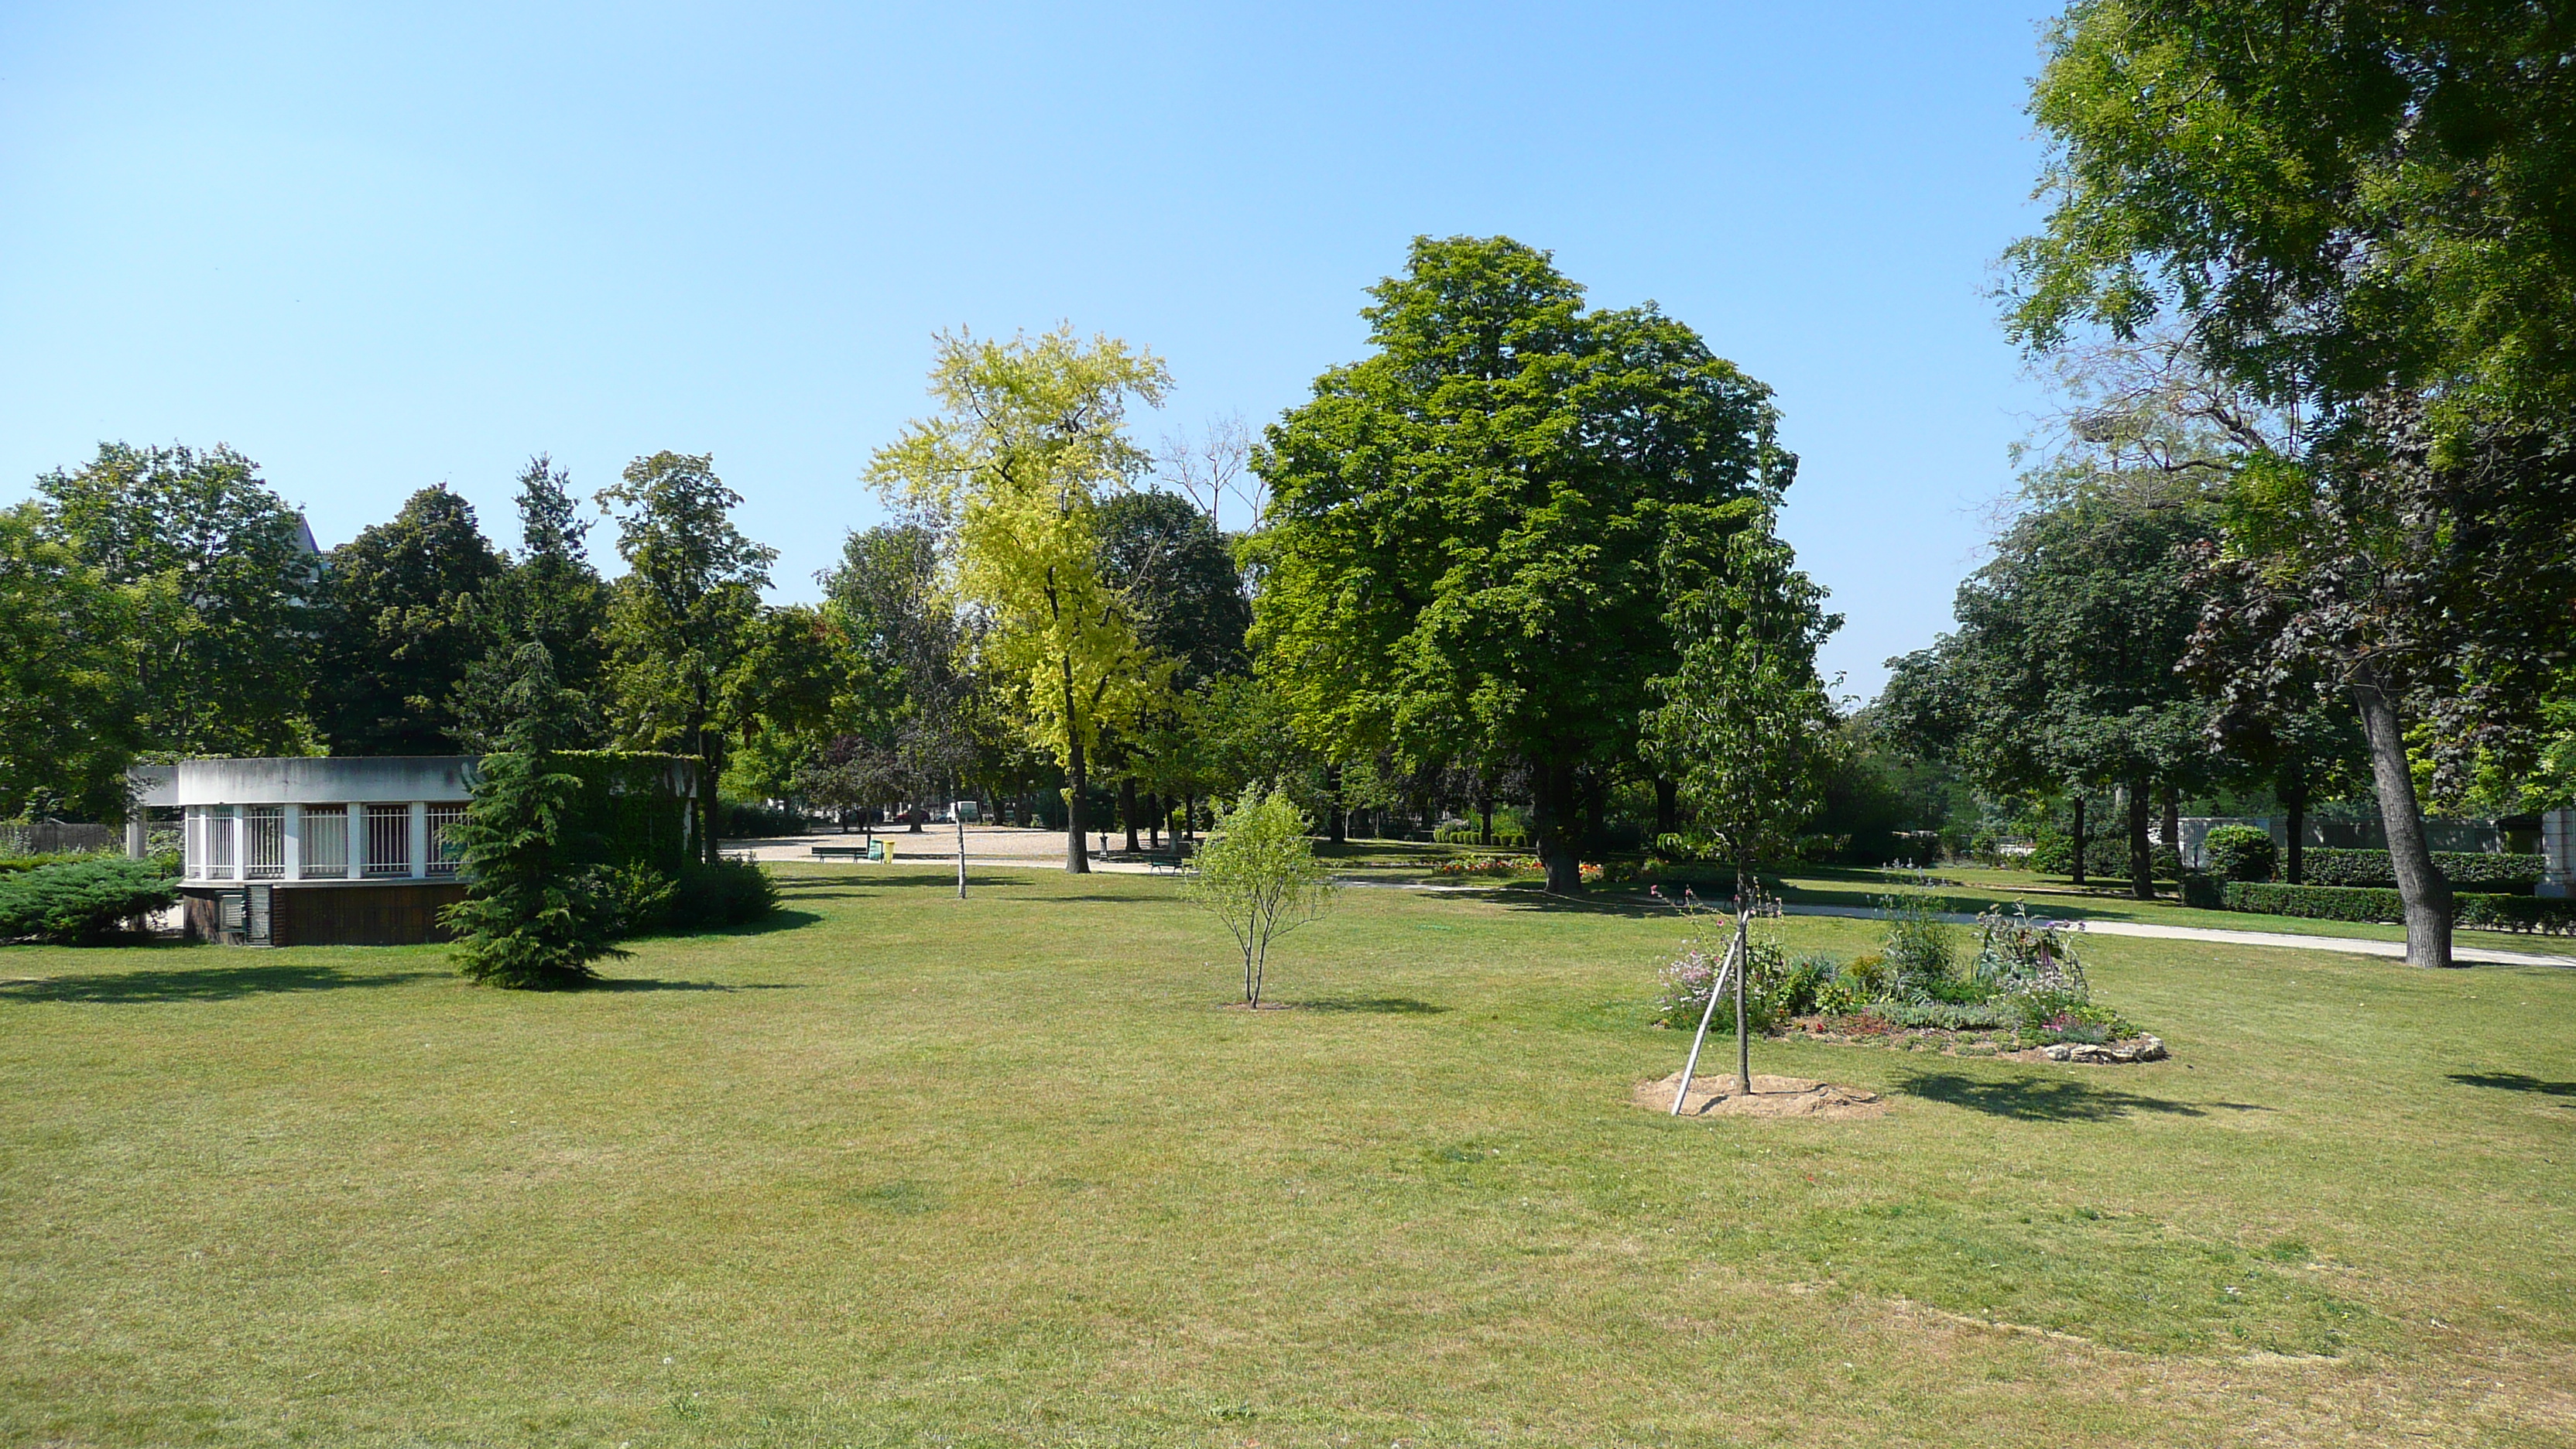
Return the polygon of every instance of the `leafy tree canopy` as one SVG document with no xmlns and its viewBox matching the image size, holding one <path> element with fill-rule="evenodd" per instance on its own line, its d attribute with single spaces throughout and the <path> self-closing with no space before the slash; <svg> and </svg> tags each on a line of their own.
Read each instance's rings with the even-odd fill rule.
<svg viewBox="0 0 2576 1449">
<path fill-rule="evenodd" d="M 37 505 L 25 504 L 0 512 L 0 819 L 62 811 L 95 819 L 123 819 L 127 806 L 124 772 L 149 737 L 138 664 L 142 589 L 115 585 L 66 545 L 48 537 L 47 521 Z"/>
<path fill-rule="evenodd" d="M 320 565 L 302 517 L 262 483 L 255 463 L 224 446 L 203 453 L 181 446 L 142 448 L 103 442 L 94 461 L 76 470 L 58 470 L 37 480 L 46 511 L 42 532 L 111 585 L 138 590 L 139 747 L 167 754 L 259 755 L 303 753 L 312 740 L 304 719 Z"/>
<path fill-rule="evenodd" d="M 588 559 L 584 545 L 591 521 L 580 519 L 567 476 L 539 454 L 520 475 L 521 549 L 482 593 L 481 623 L 490 642 L 482 659 L 469 666 L 453 701 L 459 743 L 470 750 L 494 750 L 514 714 L 504 699 L 514 677 L 513 663 L 526 643 L 542 644 L 561 688 L 574 694 L 569 716 L 580 742 L 563 748 L 597 748 L 607 743 L 605 683 L 608 589 Z"/>
<path fill-rule="evenodd" d="M 618 551 L 630 569 L 614 586 L 610 617 L 611 668 L 621 730 L 640 748 L 682 747 L 699 757 L 701 773 L 699 846 L 710 864 L 719 859 L 715 815 L 716 788 L 724 773 L 728 696 L 744 659 L 761 641 L 760 590 L 768 586 L 776 551 L 745 538 L 730 519 L 742 499 L 713 472 L 711 456 L 662 452 L 631 461 L 618 484 L 597 494 L 602 507 L 618 509 Z"/>
<path fill-rule="evenodd" d="M 1090 755 L 1106 722 L 1137 719 L 1165 688 L 1170 668 L 1142 640 L 1127 596 L 1105 574 L 1099 515 L 1106 499 L 1131 490 L 1153 461 L 1124 431 L 1130 400 L 1158 405 L 1170 386 L 1168 370 L 1154 355 L 1105 336 L 1086 344 L 1064 330 L 997 343 L 961 333 L 941 336 L 930 388 L 943 411 L 909 424 L 899 439 L 873 455 L 867 477 L 884 495 L 949 534 L 953 598 L 981 611 L 990 624 L 983 649 L 1017 698 L 1032 741 L 1052 752 L 1068 773 L 1067 867 L 1088 869 L 1081 841 Z"/>
<path fill-rule="evenodd" d="M 1730 533 L 1749 522 L 1731 503 L 1778 500 L 1796 461 L 1778 446 L 1771 394 L 1653 306 L 1591 312 L 1546 254 L 1506 238 L 1416 239 L 1405 272 L 1372 289 L 1372 355 L 1319 377 L 1312 399 L 1269 428 L 1255 462 L 1273 497 L 1245 555 L 1263 576 L 1253 633 L 1262 668 L 1288 700 L 1303 734 L 1339 759 L 1358 759 L 1389 743 L 1415 763 L 1459 757 L 1528 759 L 1539 780 L 1541 847 L 1556 885 L 1571 889 L 1574 772 L 1631 758 L 1653 680 L 1671 671 L 1679 652 L 1669 608 L 1708 576 Z"/>
<path fill-rule="evenodd" d="M 453 697 L 458 685 L 490 645 L 484 596 L 504 574 L 503 562 L 479 530 L 472 506 L 442 484 L 417 491 L 392 521 L 369 528 L 332 553 L 327 578 L 329 609 L 321 643 L 313 711 L 335 753 L 354 755 L 428 755 L 448 752 L 458 726 Z"/>
</svg>

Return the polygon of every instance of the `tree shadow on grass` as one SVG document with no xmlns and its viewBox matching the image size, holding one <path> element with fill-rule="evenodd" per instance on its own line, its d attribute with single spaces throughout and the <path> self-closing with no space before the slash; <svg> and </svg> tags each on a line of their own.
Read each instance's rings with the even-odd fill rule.
<svg viewBox="0 0 2576 1449">
<path fill-rule="evenodd" d="M 641 933 L 629 938 L 633 940 L 688 940 L 712 937 L 761 935 L 798 929 L 821 922 L 825 918 L 816 912 L 793 909 L 779 909 L 751 922 L 734 925 L 700 927 L 693 929 L 670 929 Z"/>
<path fill-rule="evenodd" d="M 445 973 L 418 971 L 352 973 L 320 964 L 257 964 L 234 967 L 137 971 L 107 974 L 89 974 L 0 982 L 0 1000 L 99 1003 L 140 1003 L 232 1000 L 261 995 L 402 985 L 438 977 Z"/>
<path fill-rule="evenodd" d="M 797 983 L 753 983 L 731 984 L 701 981 L 687 981 L 640 978 L 601 977 L 586 983 L 580 989 L 589 991 L 623 993 L 638 992 L 682 992 L 727 993 L 740 991 L 808 989 Z"/>
<path fill-rule="evenodd" d="M 2207 1115 L 2200 1107 L 2063 1078 L 1980 1079 L 1954 1073 L 1928 1073 L 1915 1076 L 1897 1085 L 1905 1094 L 2019 1121 L 2092 1122 L 2119 1120 L 2137 1113 L 2198 1117 Z"/>
<path fill-rule="evenodd" d="M 1497 887 L 1478 892 L 1482 898 L 1515 910 L 1615 916 L 1630 919 L 1653 918 L 1682 918 L 1683 913 L 1673 905 L 1639 893 L 1614 895 L 1590 894 L 1575 896 L 1554 895 L 1532 888 L 1509 888 Z"/>
<path fill-rule="evenodd" d="M 2465 1085 L 2559 1097 L 2576 1098 L 2576 1082 L 2543 1080 L 2522 1073 L 2483 1071 L 2449 1074 L 2449 1080 Z"/>
<path fill-rule="evenodd" d="M 1407 997 L 1335 996 L 1300 1000 L 1286 1003 L 1296 1009 L 1306 1011 L 1363 1014 L 1407 1015 L 1440 1014 L 1450 1012 L 1451 1008 Z"/>
<path fill-rule="evenodd" d="M 836 895 L 865 894 L 872 890 L 904 888 L 943 888 L 953 891 L 957 883 L 953 868 L 943 874 L 893 875 L 832 880 L 817 883 L 837 887 Z M 1022 886 L 1032 883 L 1029 878 L 977 874 L 970 865 L 968 877 L 968 889 Z M 781 881 L 782 894 L 786 892 L 791 883 Z"/>
</svg>

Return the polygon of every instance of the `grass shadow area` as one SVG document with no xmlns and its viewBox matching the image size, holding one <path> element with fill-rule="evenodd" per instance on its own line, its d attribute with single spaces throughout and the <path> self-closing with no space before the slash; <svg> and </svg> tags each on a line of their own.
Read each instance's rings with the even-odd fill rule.
<svg viewBox="0 0 2576 1449">
<path fill-rule="evenodd" d="M 2117 1120 L 2138 1113 L 2193 1117 L 2208 1115 L 2201 1107 L 2064 1078 L 1981 1079 L 1954 1073 L 1919 1074 L 1897 1084 L 1897 1089 L 1908 1095 L 2022 1122 L 2099 1122 Z"/>
<path fill-rule="evenodd" d="M 1285 1003 L 1303 1011 L 1390 1015 L 1434 1015 L 1448 1013 L 1452 1008 L 1408 997 L 1364 996 L 1332 996 L 1306 999 Z"/>
<path fill-rule="evenodd" d="M 600 977 L 585 983 L 578 990 L 622 993 L 669 992 L 731 993 L 741 991 L 761 991 L 810 989 L 797 983 L 764 982 L 731 984 L 703 981 L 688 981 L 641 978 Z"/>
<path fill-rule="evenodd" d="M 2447 1074 L 2450 1080 L 2463 1085 L 2557 1097 L 2576 1097 L 2576 1081 L 2550 1081 L 2515 1072 L 2480 1071 Z"/>
<path fill-rule="evenodd" d="M 404 985 L 443 974 L 423 971 L 351 972 L 327 965 L 260 964 L 231 967 L 71 975 L 0 982 L 0 1000 L 119 1004 L 233 1000 L 268 995 Z"/>
</svg>

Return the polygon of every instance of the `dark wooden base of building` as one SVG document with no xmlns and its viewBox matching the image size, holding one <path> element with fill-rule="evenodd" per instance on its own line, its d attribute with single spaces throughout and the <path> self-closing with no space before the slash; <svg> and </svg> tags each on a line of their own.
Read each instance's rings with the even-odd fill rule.
<svg viewBox="0 0 2576 1449">
<path fill-rule="evenodd" d="M 181 899 L 188 938 L 235 945 L 400 945 L 447 941 L 451 935 L 438 921 L 442 909 L 465 898 L 465 885 L 455 881 L 265 883 L 182 886 Z"/>
</svg>

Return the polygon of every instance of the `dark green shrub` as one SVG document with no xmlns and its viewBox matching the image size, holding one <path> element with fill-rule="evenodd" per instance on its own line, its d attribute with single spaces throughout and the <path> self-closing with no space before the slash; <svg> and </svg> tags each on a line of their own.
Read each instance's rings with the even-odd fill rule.
<svg viewBox="0 0 2576 1449">
<path fill-rule="evenodd" d="M 105 856 L 48 864 L 0 877 L 0 940 L 34 939 L 61 944 L 82 944 L 97 941 L 117 931 L 125 920 L 172 905 L 177 899 L 176 881 L 155 862 Z"/>
<path fill-rule="evenodd" d="M 2530 894 L 2544 874 L 2545 860 L 2540 854 L 2471 852 L 2432 852 L 2432 863 L 2456 889 L 2511 894 Z M 2376 888 L 2394 888 L 2395 878 L 2389 855 L 2385 850 L 2314 848 L 2303 853 L 2303 882 L 2310 885 Z"/>
<path fill-rule="evenodd" d="M 2088 832 L 2085 857 L 2088 880 L 2118 881 L 2130 878 L 2131 866 L 2129 846 L 2125 835 Z M 2074 858 L 2072 838 L 2062 833 L 2044 830 L 2035 840 L 2029 862 L 2033 870 L 2046 874 L 2071 875 Z M 2151 878 L 2161 880 L 2178 880 L 2182 867 L 2179 854 L 2169 847 L 2157 846 L 2151 848 Z"/>
<path fill-rule="evenodd" d="M 721 839 L 746 840 L 801 834 L 807 827 L 807 820 L 797 812 L 760 803 L 721 797 L 718 803 L 718 832 Z"/>
<path fill-rule="evenodd" d="M 681 871 L 670 899 L 668 918 L 672 928 L 683 931 L 722 928 L 754 923 L 777 909 L 780 900 L 777 888 L 765 870 L 756 863 L 729 860 L 713 865 L 696 865 Z"/>
<path fill-rule="evenodd" d="M 2576 900 L 2501 894 L 2461 894 L 2455 897 L 2456 923 L 2460 927 L 2542 934 L 2576 934 Z"/>
<path fill-rule="evenodd" d="M 654 933 L 669 928 L 677 883 L 675 877 L 648 864 L 638 862 L 600 869 L 597 887 L 610 912 L 613 932 L 620 937 Z"/>
<path fill-rule="evenodd" d="M 2217 876 L 2231 881 L 2270 881 L 2274 876 L 2279 851 L 2268 832 L 2258 827 L 2246 825 L 2224 825 L 2209 830 L 2205 843 L 2210 871 Z"/>
<path fill-rule="evenodd" d="M 2227 908 L 2221 889 L 2222 881 L 2207 872 L 2190 871 L 2185 873 L 2180 883 L 2180 897 L 2184 905 L 2197 908 L 2214 910 Z"/>
</svg>

